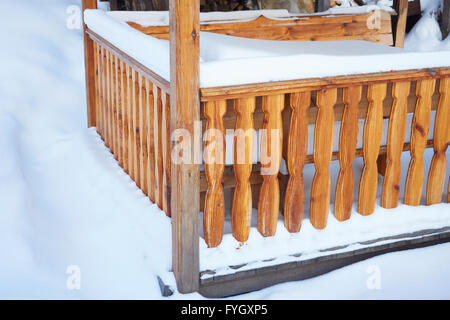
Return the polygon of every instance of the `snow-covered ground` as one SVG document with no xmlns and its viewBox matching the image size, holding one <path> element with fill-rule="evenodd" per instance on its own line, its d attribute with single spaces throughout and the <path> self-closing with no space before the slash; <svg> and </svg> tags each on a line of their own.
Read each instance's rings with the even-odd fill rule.
<svg viewBox="0 0 450 320">
<path fill-rule="evenodd" d="M 170 220 L 146 199 L 142 193 L 119 167 L 94 130 L 86 128 L 82 32 L 77 28 L 80 0 L 10 0 L 0 2 L 0 27 L 3 46 L 0 50 L 2 76 L 0 80 L 0 260 L 0 298 L 60 298 L 64 299 L 95 298 L 161 298 L 156 274 L 173 284 L 173 277 L 170 272 L 171 254 Z M 450 298 L 450 243 L 437 246 L 379 256 L 306 281 L 287 283 L 237 297 L 252 299 L 353 298 Z M 176 292 L 170 299 L 202 299 L 198 294 L 182 295 Z M 79 275 L 81 288 L 72 290 Z"/>
</svg>

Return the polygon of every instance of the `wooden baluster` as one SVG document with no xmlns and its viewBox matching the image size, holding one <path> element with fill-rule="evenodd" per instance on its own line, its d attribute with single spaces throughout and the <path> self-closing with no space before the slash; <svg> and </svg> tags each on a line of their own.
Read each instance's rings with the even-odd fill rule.
<svg viewBox="0 0 450 320">
<path fill-rule="evenodd" d="M 116 110 L 117 106 L 116 97 L 117 99 L 116 92 L 116 87 L 115 64 L 115 56 L 110 52 L 110 97 L 111 105 L 110 103 L 111 111 L 111 150 L 117 161 L 116 134 L 116 122 L 117 112 Z"/>
<path fill-rule="evenodd" d="M 94 68 L 95 70 L 94 74 L 95 96 L 95 124 L 97 133 L 100 134 L 100 130 L 99 127 L 101 123 L 100 114 L 100 87 L 99 83 L 100 79 L 100 71 L 99 54 L 99 50 L 97 42 L 93 42 L 94 46 Z"/>
<path fill-rule="evenodd" d="M 314 147 L 314 162 L 316 170 L 313 180 L 311 192 L 310 219 L 313 226 L 318 229 L 323 229 L 326 227 L 329 210 L 331 187 L 331 182 L 329 169 L 332 155 L 334 128 L 334 108 L 337 98 L 337 89 L 331 89 L 318 91 L 317 96 L 317 100 L 318 112 L 315 126 Z"/>
<path fill-rule="evenodd" d="M 161 137 L 162 143 L 163 165 L 163 210 L 167 216 L 171 217 L 171 209 L 170 211 L 171 203 L 171 141 L 170 108 L 170 97 L 168 93 L 163 92 L 162 97 L 162 128 Z"/>
<path fill-rule="evenodd" d="M 161 89 L 154 85 L 154 95 L 155 99 L 154 106 L 154 131 L 155 153 L 155 199 L 156 203 L 160 209 L 163 209 L 163 169 L 162 136 L 162 93 Z"/>
<path fill-rule="evenodd" d="M 226 101 L 224 100 L 205 102 L 204 112 L 207 120 L 205 136 L 204 155 L 204 163 L 206 178 L 208 186 L 205 198 L 204 214 L 204 236 L 208 247 L 215 247 L 219 245 L 222 239 L 224 222 L 224 198 L 222 182 L 222 178 L 224 169 L 225 155 L 225 140 L 223 118 L 226 111 Z"/>
<path fill-rule="evenodd" d="M 445 181 L 446 169 L 446 152 L 450 139 L 450 78 L 440 79 L 440 84 L 439 88 L 440 96 L 439 103 L 435 118 L 434 137 L 434 155 L 431 164 L 428 178 L 426 200 L 426 204 L 429 205 L 440 203 L 442 200 Z"/>
<path fill-rule="evenodd" d="M 106 68 L 106 72 L 105 70 L 106 76 L 105 80 L 106 82 L 106 108 L 105 112 L 106 116 L 106 130 L 105 134 L 106 140 L 105 138 L 106 146 L 111 149 L 111 95 L 111 87 L 110 60 L 110 54 L 108 50 L 105 50 Z"/>
<path fill-rule="evenodd" d="M 117 56 L 114 56 L 115 62 L 115 86 L 116 102 L 116 106 L 115 110 L 116 114 L 115 120 L 116 122 L 115 131 L 115 138 L 116 158 L 118 161 L 120 166 L 121 151 L 120 146 L 120 121 L 119 116 L 120 118 L 121 97 L 120 90 L 121 86 L 120 81 L 120 76 L 119 65 L 120 61 Z"/>
<path fill-rule="evenodd" d="M 358 116 L 359 103 L 361 99 L 362 90 L 361 86 L 343 88 L 343 102 L 345 103 L 345 107 L 341 124 L 339 140 L 339 154 L 340 170 L 336 186 L 335 203 L 335 216 L 337 220 L 344 221 L 350 218 L 352 209 L 353 199 L 354 176 L 352 167 L 355 155 L 357 145 L 359 125 Z"/>
<path fill-rule="evenodd" d="M 106 100 L 106 67 L 105 50 L 102 46 L 100 52 L 100 61 L 101 67 L 100 78 L 101 106 L 101 134 L 106 146 L 106 107 L 107 109 Z"/>
<path fill-rule="evenodd" d="M 117 92 L 118 98 L 117 96 L 118 106 L 117 108 L 118 112 L 118 142 L 119 164 L 122 168 L 124 167 L 123 150 L 124 145 L 123 124 L 123 108 L 124 104 L 123 75 L 122 71 L 123 67 L 122 61 L 117 57 L 116 69 L 117 75 Z"/>
<path fill-rule="evenodd" d="M 369 85 L 367 96 L 369 103 L 366 119 L 364 125 L 363 148 L 364 167 L 362 173 L 359 191 L 358 212 L 362 215 L 368 215 L 374 212 L 377 191 L 378 179 L 378 173 L 377 160 L 379 153 L 380 146 L 382 138 L 383 122 L 383 101 L 386 95 L 387 84 L 383 83 L 379 84 Z"/>
<path fill-rule="evenodd" d="M 290 104 L 292 111 L 288 140 L 287 163 L 290 176 L 286 191 L 284 207 L 284 224 L 287 230 L 292 233 L 300 231 L 304 208 L 304 192 L 303 171 L 308 143 L 308 112 L 311 101 L 311 92 L 302 92 L 300 93 L 292 93 L 290 99 Z"/>
<path fill-rule="evenodd" d="M 254 144 L 254 135 L 255 133 L 253 121 L 253 113 L 255 109 L 255 97 L 245 98 L 234 100 L 234 109 L 237 116 L 235 127 L 234 148 L 234 172 L 236 183 L 233 199 L 231 216 L 232 222 L 232 230 L 234 238 L 239 241 L 243 242 L 247 241 L 251 225 L 252 207 L 252 196 L 251 187 L 249 179 L 252 171 Z"/>
<path fill-rule="evenodd" d="M 140 137 L 139 118 L 139 114 L 141 102 L 141 98 L 140 91 L 141 87 L 139 81 L 140 74 L 135 70 L 133 73 L 133 79 L 134 91 L 133 100 L 134 104 L 133 109 L 133 126 L 134 130 L 133 157 L 134 163 L 135 177 L 134 181 L 135 181 L 138 188 L 141 188 L 140 173 Z"/>
<path fill-rule="evenodd" d="M 130 161 L 129 157 L 130 153 L 129 154 L 130 138 L 129 128 L 130 116 L 129 118 L 130 112 L 130 94 L 129 73 L 129 69 L 128 65 L 124 62 L 122 73 L 123 73 L 123 96 L 124 94 L 123 102 L 124 100 L 123 107 L 123 126 L 124 146 L 123 151 L 124 171 L 130 175 Z"/>
<path fill-rule="evenodd" d="M 130 175 L 131 179 L 135 181 L 136 174 L 135 173 L 135 134 L 134 117 L 135 96 L 135 92 L 134 85 L 135 87 L 134 76 L 134 70 L 129 66 L 128 82 L 129 80 L 129 92 L 130 94 L 129 99 L 130 103 L 129 108 L 129 137 L 130 141 L 129 148 L 129 161 Z"/>
<path fill-rule="evenodd" d="M 416 206 L 420 205 L 423 184 L 424 172 L 424 161 L 423 156 L 427 143 L 429 129 L 432 98 L 435 88 L 435 82 L 434 78 L 429 80 L 425 80 L 417 81 L 416 89 L 417 101 L 411 128 L 410 151 L 411 157 L 406 182 L 404 202 L 406 205 Z"/>
<path fill-rule="evenodd" d="M 403 149 L 406 131 L 407 109 L 408 98 L 410 91 L 410 82 L 398 82 L 393 84 L 392 93 L 393 100 L 388 129 L 387 152 L 387 164 L 384 179 L 381 200 L 382 207 L 387 209 L 397 207 L 400 193 L 401 163 L 401 157 Z"/>
<path fill-rule="evenodd" d="M 147 91 L 148 95 L 147 100 L 147 112 L 148 118 L 147 122 L 148 128 L 147 128 L 148 160 L 149 173 L 148 182 L 148 194 L 150 201 L 155 202 L 155 151 L 154 128 L 155 124 L 154 111 L 154 96 L 153 92 L 154 88 L 152 83 L 146 80 Z"/>
<path fill-rule="evenodd" d="M 263 130 L 261 141 L 261 173 L 263 176 L 263 182 L 261 187 L 258 205 L 258 231 L 264 236 L 272 236 L 275 234 L 278 220 L 280 195 L 278 176 L 279 168 L 281 163 L 282 153 L 282 140 L 283 136 L 282 127 L 282 118 L 281 113 L 284 108 L 284 95 L 278 95 L 264 96 L 262 100 L 262 109 L 264 113 Z"/>
<path fill-rule="evenodd" d="M 141 89 L 140 94 L 141 92 L 140 114 L 139 118 L 140 138 L 141 161 L 140 162 L 141 165 L 140 170 L 141 173 L 140 178 L 141 178 L 140 183 L 143 192 L 148 196 L 148 148 L 147 150 L 148 142 L 147 144 L 149 125 L 148 127 L 147 114 L 147 99 L 148 95 L 147 92 L 146 79 L 141 76 L 139 81 Z"/>
</svg>

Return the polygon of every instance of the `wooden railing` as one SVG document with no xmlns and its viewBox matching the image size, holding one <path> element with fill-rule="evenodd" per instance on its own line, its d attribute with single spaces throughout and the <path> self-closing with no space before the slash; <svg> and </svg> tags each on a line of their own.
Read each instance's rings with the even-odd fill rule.
<svg viewBox="0 0 450 320">
<path fill-rule="evenodd" d="M 405 188 L 404 203 L 410 205 L 420 205 L 425 171 L 423 157 L 425 148 L 433 147 L 435 152 L 430 167 L 426 192 L 426 205 L 442 202 L 446 172 L 446 152 L 450 139 L 450 69 L 417 70 L 325 79 L 302 80 L 256 85 L 249 85 L 220 88 L 202 89 L 202 108 L 204 115 L 205 128 L 218 130 L 224 134 L 226 129 L 244 130 L 276 129 L 267 131 L 267 137 L 261 139 L 260 164 L 252 165 L 254 138 L 250 133 L 239 144 L 237 134 L 234 141 L 234 167 L 218 163 L 206 164 L 200 190 L 204 192 L 204 228 L 205 240 L 210 247 L 218 246 L 222 238 L 224 219 L 224 203 L 223 188 L 235 188 L 231 206 L 231 219 L 233 235 L 238 241 L 245 242 L 249 236 L 252 208 L 258 208 L 257 230 L 264 236 L 274 236 L 277 227 L 279 212 L 283 211 L 285 228 L 290 232 L 300 232 L 305 196 L 302 172 L 305 163 L 314 163 L 316 171 L 311 187 L 310 210 L 310 222 L 316 229 L 326 228 L 331 192 L 335 192 L 334 214 L 340 222 L 350 218 L 353 201 L 354 179 L 352 165 L 355 157 L 363 157 L 364 166 L 360 180 L 357 211 L 362 215 L 369 215 L 374 212 L 377 195 L 378 173 L 384 174 L 380 205 L 385 208 L 394 208 L 398 205 L 400 194 L 401 154 L 409 149 L 411 157 Z M 330 165 L 331 160 L 339 160 L 340 170 L 335 190 L 331 190 Z M 226 150 L 213 151 L 225 145 L 221 142 L 206 137 L 205 147 L 210 153 L 224 155 Z M 307 125 L 315 123 L 314 152 L 312 156 L 307 155 L 308 133 Z M 333 153 L 334 122 L 341 120 L 339 151 Z M 363 148 L 357 150 L 358 118 L 364 118 Z M 409 144 L 405 142 L 407 113 L 414 113 Z M 431 112 L 436 109 L 433 140 L 427 141 Z M 289 176 L 279 175 L 279 167 L 282 157 L 286 159 Z M 387 146 L 381 146 L 383 129 L 388 131 Z M 389 128 L 383 128 L 383 118 L 389 118 Z M 273 171 L 264 172 L 270 165 Z"/>
<path fill-rule="evenodd" d="M 170 130 L 170 106 L 169 83 L 133 59 L 125 55 L 119 50 L 91 31 L 87 31 L 94 42 L 95 90 L 95 117 L 97 130 L 113 154 L 119 164 L 143 192 L 169 216 L 171 215 L 170 200 L 171 195 Z"/>
</svg>

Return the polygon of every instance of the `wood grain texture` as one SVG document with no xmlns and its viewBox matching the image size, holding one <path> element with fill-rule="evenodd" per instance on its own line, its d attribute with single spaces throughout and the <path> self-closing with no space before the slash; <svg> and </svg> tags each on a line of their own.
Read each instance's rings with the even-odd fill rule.
<svg viewBox="0 0 450 320">
<path fill-rule="evenodd" d="M 167 216 L 171 217 L 171 149 L 171 127 L 170 118 L 171 114 L 170 105 L 170 96 L 166 92 L 162 92 L 162 104 L 161 127 L 162 131 L 161 132 L 162 148 L 161 150 L 163 158 L 163 179 L 162 188 L 163 192 L 162 197 L 162 207 Z"/>
<path fill-rule="evenodd" d="M 287 230 L 292 233 L 299 232 L 301 227 L 304 208 L 304 193 L 303 170 L 307 151 L 308 141 L 308 117 L 307 117 L 311 96 L 309 91 L 304 93 L 293 93 L 290 97 L 290 104 L 292 111 L 288 138 L 287 157 L 287 163 L 289 174 L 290 175 L 286 191 L 284 205 L 284 224 Z"/>
<path fill-rule="evenodd" d="M 343 95 L 343 100 L 345 104 L 345 108 L 341 124 L 339 140 L 339 154 L 340 170 L 336 186 L 335 205 L 335 215 L 338 221 L 343 221 L 349 219 L 351 214 L 353 199 L 354 176 L 352 167 L 355 155 L 358 137 L 359 124 L 358 119 L 358 113 L 359 103 L 361 99 L 362 89 L 363 88 L 360 86 L 344 88 Z"/>
<path fill-rule="evenodd" d="M 130 144 L 129 123 L 130 119 L 129 115 L 130 95 L 131 93 L 129 89 L 129 69 L 128 64 L 124 63 L 122 72 L 123 84 L 123 96 L 124 94 L 123 101 L 124 101 L 123 108 L 123 128 L 124 144 L 123 153 L 124 171 L 128 174 L 130 174 L 130 169 L 129 152 Z"/>
<path fill-rule="evenodd" d="M 394 3 L 394 8 L 397 12 L 397 14 L 395 26 L 395 36 L 394 34 L 395 42 L 395 46 L 403 49 L 406 30 L 406 26 L 408 13 L 408 0 L 395 0 Z"/>
<path fill-rule="evenodd" d="M 331 179 L 329 170 L 332 154 L 334 127 L 334 115 L 333 108 L 336 102 L 337 96 L 337 89 L 323 90 L 317 93 L 317 105 L 319 109 L 315 127 L 314 146 L 314 163 L 316 170 L 312 184 L 311 194 L 310 217 L 311 224 L 317 229 L 325 229 L 329 212 Z"/>
<path fill-rule="evenodd" d="M 107 49 L 105 53 L 106 57 L 106 112 L 107 120 L 106 131 L 106 144 L 108 148 L 112 151 L 113 146 L 112 131 L 113 133 L 112 122 L 112 85 L 111 62 L 111 57 L 110 53 Z"/>
<path fill-rule="evenodd" d="M 117 136 L 116 138 L 117 130 L 117 106 L 116 77 L 115 60 L 115 56 L 110 52 L 110 79 L 111 87 L 110 91 L 111 111 L 111 150 L 115 159 L 117 160 Z"/>
<path fill-rule="evenodd" d="M 95 62 L 95 110 L 96 114 L 95 117 L 96 119 L 95 124 L 97 131 L 97 132 L 100 136 L 101 130 L 100 128 L 101 124 L 100 110 L 101 100 L 101 87 L 100 83 L 101 79 L 100 73 L 101 71 L 100 56 L 100 50 L 99 46 L 95 41 L 94 44 L 94 48 L 95 52 L 94 56 Z"/>
<path fill-rule="evenodd" d="M 170 59 L 171 67 L 171 121 L 174 125 L 174 129 L 181 128 L 187 130 L 194 139 L 190 151 L 192 159 L 196 152 L 194 145 L 201 143 L 201 138 L 194 136 L 195 122 L 200 119 L 199 78 L 199 62 L 200 58 L 199 39 L 199 31 L 200 0 L 170 0 L 170 49 L 171 55 Z M 199 287 L 199 217 L 200 197 L 199 188 L 200 168 L 199 164 L 192 163 L 172 164 L 172 199 L 171 203 L 172 213 L 172 268 L 176 279 L 178 291 L 182 293 L 197 291 Z"/>
<path fill-rule="evenodd" d="M 141 149 L 140 151 L 141 143 L 140 144 L 141 137 L 139 123 L 139 111 L 141 103 L 141 93 L 140 95 L 141 87 L 139 80 L 140 76 L 138 72 L 134 70 L 133 75 L 133 126 L 134 130 L 133 135 L 134 140 L 133 147 L 133 155 L 135 175 L 134 180 L 139 188 L 141 188 L 141 178 L 140 180 L 141 172 L 140 167 L 141 159 Z"/>
<path fill-rule="evenodd" d="M 148 186 L 148 179 L 149 175 L 148 164 L 148 145 L 147 141 L 148 137 L 148 131 L 150 130 L 150 126 L 148 124 L 148 107 L 147 109 L 148 104 L 147 100 L 148 96 L 146 83 L 146 79 L 140 74 L 139 81 L 141 98 L 140 99 L 139 117 L 140 139 L 140 148 L 141 152 L 140 165 L 140 182 L 141 188 L 145 195 L 149 195 Z"/>
<path fill-rule="evenodd" d="M 147 125 L 148 123 L 147 132 L 147 139 L 148 161 L 148 195 L 151 202 L 155 203 L 155 154 L 155 145 L 154 130 L 155 122 L 154 111 L 155 113 L 154 104 L 155 101 L 154 96 L 154 85 L 146 78 L 147 104 L 146 108 L 147 110 Z"/>
<path fill-rule="evenodd" d="M 426 204 L 430 205 L 438 203 L 442 201 L 446 172 L 446 152 L 450 139 L 450 78 L 445 78 L 440 80 L 439 90 L 441 94 L 438 107 L 435 118 L 434 135 L 434 156 L 433 156 L 429 172 L 427 185 Z"/>
<path fill-rule="evenodd" d="M 162 125 L 163 105 L 162 96 L 163 94 L 161 89 L 154 85 L 154 115 L 154 135 L 155 149 L 154 153 L 155 157 L 155 202 L 162 211 L 163 209 L 163 174 L 164 170 L 163 163 L 163 156 L 162 133 L 163 129 Z"/>
<path fill-rule="evenodd" d="M 254 136 L 253 113 L 255 109 L 255 98 L 247 98 L 243 99 L 235 100 L 234 104 L 234 108 L 237 118 L 235 127 L 234 148 L 234 173 L 236 184 L 233 199 L 231 215 L 232 227 L 232 232 L 235 239 L 242 242 L 247 241 L 250 231 L 252 211 L 252 193 L 250 181 L 250 176 L 252 172 L 252 165 L 254 146 Z"/>
<path fill-rule="evenodd" d="M 432 99 L 432 95 L 435 89 L 435 85 L 436 81 L 434 79 L 430 80 L 417 81 L 416 90 L 417 102 L 411 127 L 410 150 L 411 159 L 408 170 L 406 181 L 404 203 L 413 206 L 418 206 L 420 203 L 422 193 L 424 174 L 424 162 L 423 155 L 427 144 L 427 140 L 429 131 Z"/>
<path fill-rule="evenodd" d="M 117 127 L 118 125 L 117 132 L 117 139 L 118 161 L 120 166 L 123 167 L 123 145 L 124 147 L 123 138 L 124 140 L 123 133 L 123 92 L 122 61 L 117 57 L 116 64 L 117 86 Z"/>
<path fill-rule="evenodd" d="M 224 206 L 224 196 L 222 182 L 221 184 L 224 169 L 225 157 L 225 137 L 223 123 L 223 116 L 226 110 L 226 101 L 222 100 L 214 102 L 209 102 L 205 104 L 204 112 L 207 119 L 207 127 L 204 138 L 205 142 L 204 147 L 204 161 L 205 173 L 208 186 L 205 198 L 205 202 L 203 215 L 204 237 L 208 247 L 216 247 L 221 243 L 222 239 L 225 215 Z"/>
<path fill-rule="evenodd" d="M 391 21 L 391 15 L 384 11 L 375 11 L 375 13 L 338 15 L 323 14 L 298 17 L 292 17 L 292 19 L 272 19 L 262 16 L 250 21 L 219 22 L 202 23 L 200 27 L 200 31 L 217 33 L 248 38 L 272 40 L 303 41 L 349 40 L 366 40 L 391 45 L 393 44 Z M 160 39 L 168 39 L 169 33 L 169 26 L 162 26 L 144 27 L 138 24 L 131 22 L 127 22 L 130 26 L 144 33 Z M 379 17 L 379 21 L 373 21 L 375 17 Z M 371 25 L 376 22 L 378 23 L 375 28 Z"/>
<path fill-rule="evenodd" d="M 282 142 L 283 138 L 282 129 L 282 118 L 281 113 L 284 108 L 284 95 L 263 96 L 262 105 L 262 109 L 264 113 L 264 120 L 260 148 L 261 173 L 263 176 L 263 182 L 261 187 L 258 205 L 258 231 L 264 236 L 273 236 L 276 232 L 279 210 L 280 194 L 278 178 L 278 174 L 282 156 Z"/>
<path fill-rule="evenodd" d="M 363 150 L 364 166 L 360 181 L 358 205 L 358 212 L 362 215 L 369 215 L 374 211 L 377 192 L 378 180 L 377 158 L 379 154 L 383 128 L 383 116 L 382 112 L 383 108 L 383 101 L 386 95 L 387 86 L 385 82 L 381 84 L 371 85 L 368 88 L 367 97 L 369 101 L 369 107 L 364 125 L 363 144 Z"/>
<path fill-rule="evenodd" d="M 407 99 L 410 92 L 410 82 L 400 82 L 394 84 L 392 90 L 392 95 L 394 99 L 391 112 L 388 129 L 387 148 L 387 161 L 386 170 L 384 178 L 381 199 L 381 206 L 388 209 L 397 207 L 400 193 L 401 163 L 401 156 L 402 154 L 406 131 L 407 109 Z"/>
<path fill-rule="evenodd" d="M 96 110 L 96 91 L 95 80 L 96 82 L 95 73 L 96 73 L 95 66 L 95 53 L 94 42 L 90 38 L 86 32 L 87 28 L 86 24 L 83 23 L 84 50 L 85 66 L 85 73 L 86 95 L 87 114 L 88 126 L 92 127 L 97 125 Z M 82 0 L 82 13 L 86 9 L 97 9 L 97 0 Z"/>
<path fill-rule="evenodd" d="M 133 98 L 134 94 L 132 73 L 134 72 L 130 66 L 127 66 L 127 118 L 127 122 L 128 134 L 127 132 L 128 140 L 128 173 L 130 177 L 134 180 L 135 174 L 134 166 L 133 147 L 134 143 L 133 134 L 134 130 L 133 121 Z"/>
</svg>

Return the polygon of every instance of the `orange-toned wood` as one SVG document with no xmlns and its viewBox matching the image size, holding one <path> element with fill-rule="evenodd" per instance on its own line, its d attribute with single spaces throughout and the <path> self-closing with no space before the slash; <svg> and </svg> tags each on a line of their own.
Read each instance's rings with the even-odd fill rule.
<svg viewBox="0 0 450 320">
<path fill-rule="evenodd" d="M 403 48 L 406 30 L 406 26 L 408 13 L 408 1 L 410 0 L 395 0 L 394 3 L 394 8 L 397 12 L 397 15 L 395 25 L 395 46 L 398 47 Z"/>
<path fill-rule="evenodd" d="M 161 117 L 162 126 L 161 139 L 162 143 L 163 165 L 163 201 L 162 203 L 163 209 L 167 216 L 171 217 L 171 150 L 171 126 L 170 117 L 171 113 L 170 106 L 170 97 L 168 93 L 162 91 L 162 119 Z"/>
<path fill-rule="evenodd" d="M 258 206 L 258 231 L 264 236 L 273 236 L 276 232 L 279 210 L 280 194 L 278 178 L 278 174 L 282 156 L 282 118 L 281 113 L 284 108 L 284 95 L 263 96 L 262 105 L 262 109 L 264 113 L 264 117 L 263 130 L 261 140 L 260 156 L 261 162 L 261 173 L 263 176 L 263 183 L 261 188 Z"/>
<path fill-rule="evenodd" d="M 151 128 L 148 126 L 147 113 L 148 112 L 147 105 L 148 105 L 147 100 L 148 96 L 146 83 L 146 79 L 140 75 L 139 78 L 140 92 L 141 96 L 140 101 L 139 117 L 140 139 L 140 148 L 141 152 L 140 159 L 140 171 L 141 173 L 140 178 L 140 182 L 141 188 L 145 195 L 149 195 L 148 188 L 148 178 L 149 174 L 148 167 L 148 141 L 147 143 L 148 136 L 148 130 Z"/>
<path fill-rule="evenodd" d="M 338 221 L 343 221 L 350 218 L 353 200 L 354 175 L 352 166 L 355 156 L 358 137 L 359 124 L 358 119 L 358 109 L 362 90 L 361 86 L 344 88 L 343 95 L 343 100 L 345 104 L 345 108 L 341 124 L 339 140 L 339 151 L 340 170 L 336 186 L 335 205 L 335 215 Z"/>
<path fill-rule="evenodd" d="M 399 198 L 400 190 L 401 166 L 401 159 L 406 131 L 407 109 L 407 99 L 410 92 L 410 82 L 400 82 L 394 84 L 392 90 L 392 96 L 394 97 L 388 129 L 387 152 L 387 161 L 386 170 L 383 183 L 383 187 L 381 199 L 381 204 L 383 208 L 393 208 L 397 207 Z"/>
<path fill-rule="evenodd" d="M 422 193 L 424 173 L 424 162 L 423 155 L 426 147 L 428 134 L 429 130 L 432 99 L 432 95 L 435 89 L 435 79 L 427 80 L 418 81 L 416 87 L 416 95 L 418 98 L 411 128 L 410 149 L 411 159 L 408 170 L 405 189 L 404 203 L 413 206 L 418 206 L 420 203 Z"/>
<path fill-rule="evenodd" d="M 101 68 L 100 73 L 100 77 L 101 107 L 101 136 L 103 140 L 106 140 L 106 108 L 107 108 L 106 101 L 106 71 L 105 50 L 102 46 L 100 52 L 100 66 Z"/>
<path fill-rule="evenodd" d="M 155 169 L 155 202 L 161 210 L 163 207 L 163 170 L 164 172 L 163 163 L 163 158 L 162 135 L 162 116 L 163 112 L 162 91 L 161 89 L 154 85 L 154 118 L 154 140 Z"/>
<path fill-rule="evenodd" d="M 116 60 L 115 68 L 116 80 L 117 110 L 117 120 L 116 118 L 117 124 L 117 138 L 116 142 L 117 146 L 117 158 L 120 166 L 123 167 L 123 153 L 122 155 L 123 135 L 122 108 L 123 99 L 122 86 L 121 62 L 119 58 L 115 56 Z"/>
<path fill-rule="evenodd" d="M 287 230 L 292 233 L 300 231 L 304 208 L 304 194 L 303 171 L 307 151 L 308 139 L 308 112 L 311 96 L 310 92 L 294 93 L 290 95 L 290 106 L 292 110 L 288 139 L 287 156 L 287 164 L 290 175 L 286 191 L 284 205 L 284 224 Z"/>
<path fill-rule="evenodd" d="M 96 116 L 95 114 L 96 121 L 95 125 L 96 125 L 97 132 L 100 136 L 101 132 L 101 112 L 100 107 L 101 109 L 101 86 L 100 82 L 101 80 L 101 76 L 100 51 L 99 45 L 95 42 L 94 41 L 95 56 L 94 54 L 95 60 L 95 88 L 96 92 L 95 97 L 95 102 Z"/>
<path fill-rule="evenodd" d="M 332 155 L 334 128 L 334 114 L 333 110 L 337 97 L 337 89 L 330 89 L 317 92 L 317 105 L 319 109 L 315 127 L 314 146 L 314 161 L 316 172 L 313 179 L 311 193 L 310 218 L 311 224 L 318 229 L 325 229 L 329 212 L 331 182 L 329 168 Z"/>
<path fill-rule="evenodd" d="M 129 68 L 127 64 L 123 63 L 122 75 L 123 87 L 123 138 L 124 136 L 123 155 L 124 171 L 128 174 L 130 174 L 130 165 L 129 156 L 130 156 L 129 152 L 130 144 L 129 123 L 130 119 L 129 114 L 130 94 L 129 85 Z"/>
<path fill-rule="evenodd" d="M 232 99 L 253 96 L 259 96 L 318 90 L 359 85 L 382 84 L 397 82 L 414 81 L 428 79 L 435 79 L 450 76 L 450 68 L 442 67 L 444 68 L 434 68 L 410 70 L 386 72 L 375 73 L 344 76 L 328 77 L 271 82 L 249 84 L 218 87 L 201 89 L 201 100 L 204 101 L 219 99 Z"/>
<path fill-rule="evenodd" d="M 387 84 L 382 84 L 370 85 L 368 88 L 367 97 L 369 101 L 369 106 L 364 126 L 363 145 L 363 150 L 364 166 L 360 181 L 358 205 L 358 212 L 363 215 L 368 215 L 374 212 L 377 191 L 378 179 L 377 159 L 379 154 L 383 127 L 383 101 L 386 95 Z"/>
<path fill-rule="evenodd" d="M 226 110 L 226 101 L 221 100 L 219 101 L 206 103 L 204 111 L 207 118 L 207 130 L 205 131 L 204 158 L 204 162 L 205 172 L 208 188 L 206 193 L 203 217 L 204 235 L 205 241 L 209 247 L 215 247 L 219 245 L 222 240 L 225 214 L 224 209 L 224 198 L 223 187 L 221 183 L 224 169 L 225 155 L 225 137 L 222 117 Z"/>
<path fill-rule="evenodd" d="M 117 160 L 118 151 L 117 148 L 117 86 L 116 68 L 115 61 L 115 56 L 110 52 L 110 77 L 111 87 L 110 91 L 111 99 L 111 138 L 112 143 L 111 144 L 111 149 L 115 159 Z"/>
<path fill-rule="evenodd" d="M 126 147 L 125 143 L 124 126 L 124 120 L 125 102 L 124 76 L 124 65 L 122 61 L 118 58 L 117 63 L 118 85 L 118 103 L 119 103 L 118 107 L 119 115 L 118 113 L 119 131 L 118 135 L 119 145 L 119 165 L 124 169 L 124 148 Z"/>
<path fill-rule="evenodd" d="M 87 28 L 86 24 L 83 23 L 84 50 L 85 64 L 85 72 L 86 94 L 87 114 L 88 126 L 91 127 L 95 126 L 98 124 L 96 116 L 96 88 L 95 84 L 96 80 L 95 76 L 96 72 L 95 67 L 95 53 L 94 42 L 91 40 L 86 32 Z M 82 0 L 82 13 L 86 9 L 97 9 L 97 0 Z"/>
<path fill-rule="evenodd" d="M 163 90 L 169 90 L 170 86 L 169 82 L 128 55 L 119 49 L 91 30 L 87 29 L 86 33 L 88 34 L 91 39 L 98 43 L 103 47 L 106 48 L 117 56 L 125 63 L 130 66 L 135 70 L 140 73 Z"/>
<path fill-rule="evenodd" d="M 435 118 L 434 135 L 434 155 L 432 160 L 428 177 L 426 200 L 426 204 L 430 205 L 442 202 L 444 188 L 446 171 L 446 152 L 450 139 L 450 78 L 445 78 L 440 80 L 440 86 L 439 88 L 441 95 Z"/>
<path fill-rule="evenodd" d="M 250 176 L 252 171 L 252 167 L 254 146 L 254 136 L 253 113 L 255 109 L 255 98 L 246 98 L 234 101 L 234 107 L 237 117 L 235 128 L 234 147 L 234 172 L 236 183 L 233 199 L 231 215 L 232 223 L 232 231 L 233 235 L 238 241 L 245 242 L 248 238 L 251 224 L 252 206 L 252 193 L 250 181 Z"/>
<path fill-rule="evenodd" d="M 155 100 L 154 95 L 154 86 L 150 81 L 146 79 L 146 88 L 148 96 L 147 97 L 147 103 L 146 107 L 147 111 L 147 139 L 148 161 L 148 194 L 150 201 L 155 202 L 155 151 L 154 128 L 155 123 L 154 110 L 155 112 L 154 105 Z"/>
<path fill-rule="evenodd" d="M 134 180 L 139 188 L 142 188 L 141 183 L 141 150 L 141 136 L 139 124 L 139 111 L 141 103 L 141 96 L 140 92 L 141 90 L 141 86 L 139 80 L 140 75 L 137 71 L 133 71 L 133 87 L 134 91 L 133 102 L 133 110 L 134 144 L 133 148 L 134 148 L 133 152 L 134 164 L 135 176 Z"/>
<path fill-rule="evenodd" d="M 106 127 L 105 138 L 106 146 L 111 149 L 112 147 L 112 124 L 111 119 L 112 121 L 111 112 L 112 111 L 111 104 L 112 104 L 111 97 L 111 67 L 110 52 L 107 50 L 105 50 L 105 60 L 106 64 L 105 66 L 106 68 L 105 73 L 106 79 L 105 77 L 106 85 L 106 107 L 105 111 L 106 117 Z"/>
<path fill-rule="evenodd" d="M 364 14 L 344 15 L 326 15 L 328 14 L 293 17 L 289 19 L 272 19 L 262 16 L 250 21 L 219 22 L 202 23 L 200 27 L 201 31 L 217 33 L 248 38 L 274 40 L 316 41 L 335 40 L 365 40 L 382 43 L 386 45 L 393 45 L 391 19 L 390 14 L 384 11 L 376 11 Z M 142 27 L 141 25 L 131 22 L 127 22 L 130 26 L 146 34 L 162 39 L 168 39 L 169 31 L 169 26 L 162 26 Z"/>
<path fill-rule="evenodd" d="M 127 93 L 128 91 L 127 98 L 127 111 L 128 143 L 128 169 L 129 169 L 128 173 L 134 181 L 135 173 L 134 164 L 133 149 L 134 141 L 133 134 L 134 130 L 133 123 L 133 98 L 134 94 L 133 83 L 132 73 L 134 72 L 130 66 L 127 66 Z"/>
</svg>

